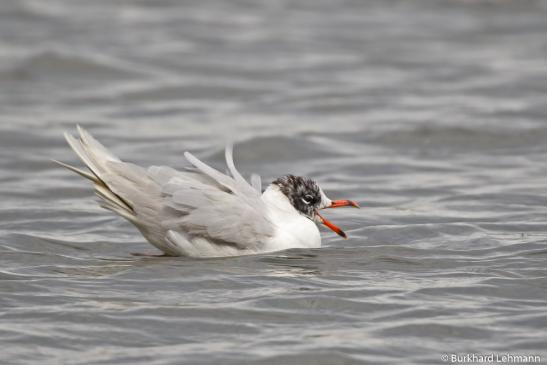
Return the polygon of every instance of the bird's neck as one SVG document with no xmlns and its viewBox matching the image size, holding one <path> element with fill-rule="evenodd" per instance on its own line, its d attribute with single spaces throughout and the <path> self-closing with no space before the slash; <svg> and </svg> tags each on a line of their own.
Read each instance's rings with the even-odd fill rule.
<svg viewBox="0 0 547 365">
<path fill-rule="evenodd" d="M 281 247 L 288 248 L 303 247 L 308 248 L 321 247 L 321 240 L 318 228 L 314 222 L 296 210 L 290 202 L 288 198 L 282 193 L 277 185 L 270 185 L 262 195 L 262 199 L 267 206 L 270 219 L 275 223 L 278 228 L 276 235 L 270 243 L 277 250 Z"/>
<path fill-rule="evenodd" d="M 297 210 L 293 206 L 290 202 L 288 198 L 282 193 L 278 186 L 274 184 L 270 184 L 267 188 L 262 195 L 262 199 L 269 207 L 291 214 L 299 214 Z"/>
</svg>

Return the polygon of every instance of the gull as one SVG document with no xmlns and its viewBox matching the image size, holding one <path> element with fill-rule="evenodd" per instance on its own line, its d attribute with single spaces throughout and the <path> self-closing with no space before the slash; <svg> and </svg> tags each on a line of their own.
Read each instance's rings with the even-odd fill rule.
<svg viewBox="0 0 547 365">
<path fill-rule="evenodd" d="M 317 224 L 323 224 L 342 237 L 347 238 L 345 232 L 318 213 L 324 208 L 359 207 L 356 202 L 349 200 L 330 200 L 314 180 L 305 177 L 286 175 L 275 180 L 262 192 L 260 175 L 252 175 L 250 183 L 236 170 L 233 160 L 233 150 L 231 145 L 226 147 L 225 156 L 229 174 L 224 174 L 202 162 L 188 151 L 183 155 L 192 166 L 182 171 L 165 166 L 152 166 L 147 169 L 134 164 L 122 161 L 108 150 L 84 129 L 78 126 L 79 138 L 65 132 L 67 142 L 88 169 L 84 170 L 55 160 L 58 164 L 86 178 L 92 182 L 101 206 L 117 214 L 133 224 L 151 244 L 161 251 L 161 255 L 138 254 L 148 256 L 183 256 L 197 258 L 235 256 L 271 252 L 294 248 L 317 248 L 321 246 L 321 237 Z"/>
</svg>

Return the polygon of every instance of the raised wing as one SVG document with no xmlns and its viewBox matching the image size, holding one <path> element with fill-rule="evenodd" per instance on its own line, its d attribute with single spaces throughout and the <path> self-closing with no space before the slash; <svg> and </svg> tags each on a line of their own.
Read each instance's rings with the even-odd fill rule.
<svg viewBox="0 0 547 365">
<path fill-rule="evenodd" d="M 148 175 L 161 186 L 165 214 L 162 224 L 167 231 L 167 238 L 171 244 L 179 246 L 181 251 L 192 256 L 215 256 L 215 253 L 226 255 L 226 249 L 235 255 L 240 251 L 258 251 L 267 239 L 274 234 L 274 226 L 268 217 L 266 205 L 261 198 L 260 187 L 260 178 L 252 177 L 252 187 L 238 172 L 233 162 L 232 146 L 226 148 L 226 162 L 231 176 L 222 173 L 204 163 L 188 152 L 184 153 L 186 158 L 197 170 L 180 172 L 166 167 L 151 167 Z"/>
</svg>

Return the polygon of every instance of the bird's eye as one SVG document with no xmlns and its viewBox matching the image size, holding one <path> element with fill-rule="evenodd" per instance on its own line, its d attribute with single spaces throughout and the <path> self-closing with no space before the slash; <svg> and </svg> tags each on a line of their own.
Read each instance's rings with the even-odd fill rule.
<svg viewBox="0 0 547 365">
<path fill-rule="evenodd" d="M 305 196 L 305 197 L 301 199 L 305 204 L 310 205 L 313 201 L 313 196 L 312 196 L 308 194 L 306 195 Z"/>
</svg>

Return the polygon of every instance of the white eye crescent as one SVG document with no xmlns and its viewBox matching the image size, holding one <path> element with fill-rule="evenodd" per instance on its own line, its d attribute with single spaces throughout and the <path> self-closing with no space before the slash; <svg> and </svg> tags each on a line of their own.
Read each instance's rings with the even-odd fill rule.
<svg viewBox="0 0 547 365">
<path fill-rule="evenodd" d="M 303 202 L 308 205 L 312 202 L 313 198 L 314 197 L 308 194 L 303 198 L 301 198 L 302 202 Z"/>
</svg>

